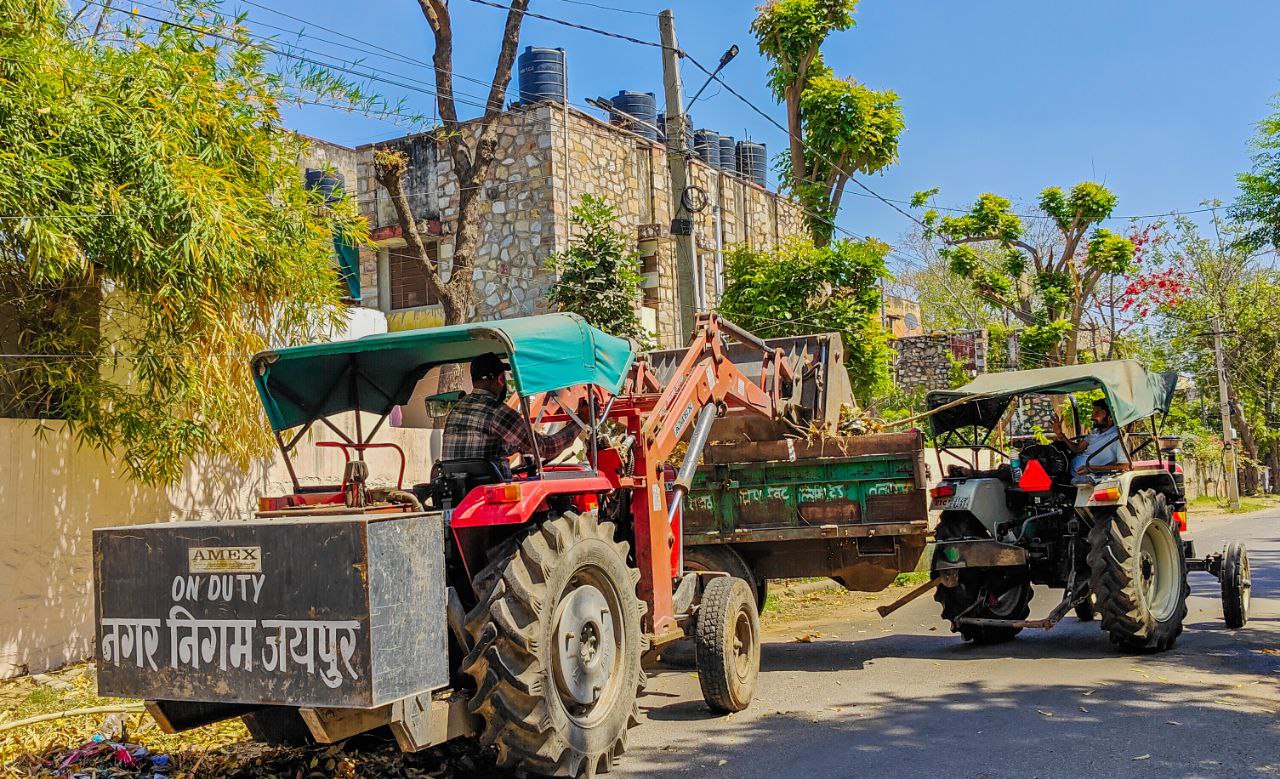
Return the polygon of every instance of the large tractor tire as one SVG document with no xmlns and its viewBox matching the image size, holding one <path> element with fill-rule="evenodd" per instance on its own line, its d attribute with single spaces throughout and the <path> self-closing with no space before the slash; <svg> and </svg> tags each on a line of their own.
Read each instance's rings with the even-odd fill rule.
<svg viewBox="0 0 1280 779">
<path fill-rule="evenodd" d="M 1150 490 L 1141 490 L 1130 496 L 1127 504 L 1105 513 L 1097 511 L 1095 524 L 1089 535 L 1090 547 L 1088 558 L 1091 574 L 1091 590 L 1096 594 L 1102 629 L 1109 634 L 1112 642 L 1130 651 L 1152 652 L 1170 649 L 1182 631 L 1187 609 L 1186 602 L 1189 592 L 1182 542 L 1176 524 L 1171 522 L 1165 496 Z"/>
<path fill-rule="evenodd" d="M 635 594 L 640 572 L 627 564 L 627 544 L 615 541 L 613 523 L 598 523 L 595 513 L 568 513 L 546 522 L 513 543 L 475 577 L 478 605 L 466 615 L 465 626 L 472 645 L 461 666 L 477 685 L 469 706 L 485 723 L 479 741 L 496 749 L 498 765 L 544 775 L 581 777 L 608 772 L 626 748 L 628 728 L 638 723 L 637 697 L 645 682 L 639 659 L 649 643 L 640 625 L 646 606 Z"/>
<path fill-rule="evenodd" d="M 992 644 L 1010 641 L 1022 631 L 1021 627 L 956 625 L 955 620 L 962 617 L 1014 620 L 1025 620 L 1030 614 L 1029 604 L 1033 593 L 1026 569 L 997 568 L 993 569 L 963 569 L 959 571 L 956 586 L 938 586 L 933 597 L 942 607 L 942 617 L 952 623 L 953 632 L 959 632 L 963 639 L 978 644 Z M 945 511 L 935 534 L 937 541 L 985 538 L 991 537 L 976 520 L 967 515 L 953 515 Z M 938 570 L 934 568 L 931 576 L 938 577 Z"/>
<path fill-rule="evenodd" d="M 698 676 L 704 699 L 713 711 L 724 713 L 738 712 L 748 708 L 753 698 L 760 664 L 760 629 L 754 594 L 746 581 L 733 577 L 715 577 L 707 583 L 698 611 L 694 639 Z"/>
<path fill-rule="evenodd" d="M 688 571 L 711 572 L 724 572 L 747 583 L 753 590 L 758 613 L 762 613 L 767 599 L 768 579 L 758 578 L 747 562 L 736 550 L 726 545 L 688 546 L 684 552 L 684 568 Z"/>
</svg>

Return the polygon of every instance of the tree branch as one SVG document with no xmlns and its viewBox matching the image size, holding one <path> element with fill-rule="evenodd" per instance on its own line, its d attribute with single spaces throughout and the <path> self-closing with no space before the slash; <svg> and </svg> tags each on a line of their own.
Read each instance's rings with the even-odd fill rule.
<svg viewBox="0 0 1280 779">
<path fill-rule="evenodd" d="M 1037 248 L 1023 241 L 1017 239 L 1007 242 L 998 237 L 992 236 L 971 236 L 961 239 L 948 241 L 948 243 L 955 245 L 975 243 L 992 242 L 1008 243 L 1021 249 L 1029 254 L 1039 267 L 1041 255 Z"/>
<path fill-rule="evenodd" d="M 442 289 L 438 265 L 431 262 L 429 254 L 418 230 L 416 220 L 403 190 L 402 177 L 407 168 L 407 159 L 402 152 L 375 150 L 375 179 L 387 191 L 401 227 L 402 236 L 409 250 L 423 268 L 429 292 L 447 308 L 452 305 L 452 294 Z"/>
</svg>

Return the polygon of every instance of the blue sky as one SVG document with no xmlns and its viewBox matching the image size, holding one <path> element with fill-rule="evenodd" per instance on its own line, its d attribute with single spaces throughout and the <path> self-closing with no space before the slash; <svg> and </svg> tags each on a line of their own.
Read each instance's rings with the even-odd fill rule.
<svg viewBox="0 0 1280 779">
<path fill-rule="evenodd" d="M 864 181 L 884 197 L 908 199 L 913 191 L 938 186 L 940 204 L 961 206 L 988 190 L 1031 204 L 1040 188 L 1092 179 L 1108 184 L 1121 199 L 1117 215 L 1196 209 L 1207 198 L 1233 199 L 1236 174 L 1248 167 L 1248 141 L 1280 84 L 1280 3 L 1251 0 L 1217 3 L 1100 1 L 1061 2 L 924 0 L 862 0 L 854 29 L 829 39 L 823 51 L 835 72 L 899 93 L 907 124 L 898 165 Z M 592 0 L 600 5 L 650 12 L 673 8 L 681 46 L 709 66 L 734 42 L 743 51 L 725 70 L 726 81 L 781 122 L 784 116 L 764 86 L 767 67 L 748 32 L 755 4 L 749 0 Z M 662 93 L 659 50 L 527 18 L 520 45 L 563 46 L 568 50 L 570 101 L 577 102 L 626 89 Z M 414 0 L 379 0 L 361 3 L 333 0 L 255 0 L 261 4 L 416 59 L 430 60 L 431 33 Z M 488 80 L 491 76 L 504 13 L 466 0 L 453 0 L 457 73 Z M 694 125 L 765 142 L 771 154 L 783 148 L 786 135 L 713 83 L 692 111 Z M 404 133 L 393 124 L 318 108 L 290 109 L 287 123 L 301 131 L 352 146 Z M 657 17 L 609 10 L 570 0 L 532 0 L 530 10 L 651 40 L 658 38 Z M 894 242 L 911 224 L 879 201 L 854 195 L 852 186 L 839 220 L 844 228 Z M 431 86 L 430 70 L 351 51 L 337 37 L 311 26 L 310 32 L 339 42 L 304 41 L 304 45 L 333 59 L 366 58 L 366 67 Z M 375 83 L 373 87 L 423 113 L 433 112 L 433 98 L 415 91 Z M 233 0 L 255 21 L 297 30 L 300 23 Z M 699 72 L 687 64 L 682 72 L 689 96 L 703 80 Z M 461 81 L 459 89 L 480 96 L 483 87 Z M 262 26 L 261 33 L 286 35 Z"/>
</svg>

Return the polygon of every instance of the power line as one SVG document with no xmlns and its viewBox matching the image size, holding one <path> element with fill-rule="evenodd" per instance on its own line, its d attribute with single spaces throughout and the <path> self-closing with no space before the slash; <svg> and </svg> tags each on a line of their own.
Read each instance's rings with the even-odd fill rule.
<svg viewBox="0 0 1280 779">
<path fill-rule="evenodd" d="M 541 14 L 525 10 L 522 15 L 580 30 L 641 45 L 658 48 L 663 48 L 661 43 L 642 39 L 590 26 L 577 23 L 557 17 Z M 505 11 L 510 11 L 510 6 L 488 0 L 469 0 L 473 3 Z"/>
<path fill-rule="evenodd" d="M 557 0 L 559 2 L 582 6 L 586 6 L 615 12 L 656 18 L 659 15 L 651 12 L 633 9 L 621 8 L 588 1 L 589 0 Z"/>
</svg>

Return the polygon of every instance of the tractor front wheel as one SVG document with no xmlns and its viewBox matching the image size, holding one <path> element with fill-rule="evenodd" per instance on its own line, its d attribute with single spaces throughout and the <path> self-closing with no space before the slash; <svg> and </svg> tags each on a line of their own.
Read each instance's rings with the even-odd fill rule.
<svg viewBox="0 0 1280 779">
<path fill-rule="evenodd" d="M 746 582 L 735 577 L 723 576 L 711 579 L 706 585 L 698 611 L 694 638 L 696 662 L 701 690 L 705 701 L 713 711 L 724 713 L 738 712 L 747 708 L 753 699 L 760 663 L 760 631 L 755 594 Z"/>
<path fill-rule="evenodd" d="M 1180 634 L 1187 611 L 1186 600 L 1189 594 L 1183 548 L 1176 524 L 1171 522 L 1165 496 L 1150 490 L 1142 490 L 1130 496 L 1126 505 L 1107 512 L 1095 513 L 1095 524 L 1089 535 L 1090 551 L 1087 557 L 1091 572 L 1091 590 L 1096 594 L 1102 629 L 1109 634 L 1112 642 L 1129 650 L 1142 652 L 1163 651 L 1171 648 Z"/>
<path fill-rule="evenodd" d="M 626 748 L 628 728 L 638 723 L 637 696 L 645 681 L 639 660 L 648 643 L 640 625 L 646 606 L 635 594 L 640 572 L 627 565 L 627 544 L 615 541 L 613 523 L 599 523 L 594 513 L 571 513 L 549 520 L 516 541 L 474 578 L 479 603 L 466 616 L 465 625 L 472 645 L 461 666 L 477 685 L 469 708 L 484 720 L 480 743 L 496 748 L 499 766 L 554 776 L 591 776 L 609 771 Z"/>
</svg>

